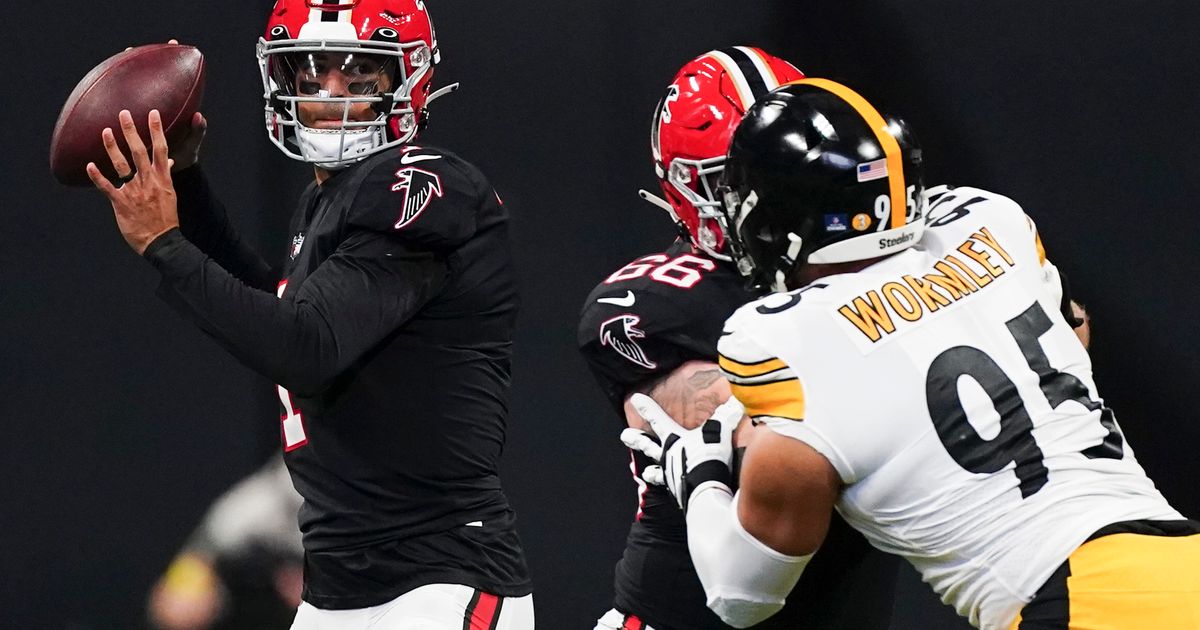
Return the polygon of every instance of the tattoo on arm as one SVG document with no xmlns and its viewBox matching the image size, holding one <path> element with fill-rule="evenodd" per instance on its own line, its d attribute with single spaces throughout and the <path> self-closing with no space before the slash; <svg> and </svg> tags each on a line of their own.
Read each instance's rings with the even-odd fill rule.
<svg viewBox="0 0 1200 630">
<path fill-rule="evenodd" d="M 729 388 L 718 369 L 707 364 L 698 366 L 686 364 L 664 378 L 648 385 L 643 392 L 655 399 L 669 415 L 682 425 L 690 428 L 698 426 L 711 416 L 715 409 L 730 396 Z"/>
</svg>

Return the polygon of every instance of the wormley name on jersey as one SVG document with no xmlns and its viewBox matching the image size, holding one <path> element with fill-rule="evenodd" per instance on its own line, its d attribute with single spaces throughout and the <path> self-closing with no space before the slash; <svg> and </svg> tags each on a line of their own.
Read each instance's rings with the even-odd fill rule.
<svg viewBox="0 0 1200 630">
<path fill-rule="evenodd" d="M 870 290 L 838 308 L 837 312 L 862 333 L 873 344 L 896 332 L 898 323 L 916 323 L 928 314 L 958 302 L 981 290 L 1016 266 L 1015 261 L 986 227 L 982 227 L 955 249 L 961 256 L 951 253 L 937 259 L 928 272 L 919 276 L 908 274 L 882 284 L 881 288 Z"/>
</svg>

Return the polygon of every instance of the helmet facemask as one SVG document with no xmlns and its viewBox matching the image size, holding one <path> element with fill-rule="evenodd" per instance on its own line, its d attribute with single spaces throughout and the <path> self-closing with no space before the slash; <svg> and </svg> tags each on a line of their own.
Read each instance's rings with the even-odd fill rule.
<svg viewBox="0 0 1200 630">
<path fill-rule="evenodd" d="M 689 228 L 694 244 L 709 256 L 721 260 L 731 260 L 728 254 L 721 253 L 726 239 L 720 221 L 723 215 L 717 190 L 720 177 L 724 169 L 725 155 L 699 160 L 675 158 L 667 168 L 666 180 L 677 194 L 696 209 L 696 229 Z"/>
<path fill-rule="evenodd" d="M 411 140 L 420 128 L 419 110 L 414 106 L 413 93 L 417 86 L 428 86 L 427 76 L 435 64 L 434 55 L 424 42 L 399 43 L 390 41 L 279 39 L 270 41 L 260 40 L 258 52 L 266 99 L 266 121 L 270 139 L 288 157 L 332 170 L 346 167 L 375 153 Z M 301 119 L 301 104 L 320 104 L 323 123 L 306 125 Z M 373 115 L 367 120 L 362 114 L 367 107 Z"/>
</svg>

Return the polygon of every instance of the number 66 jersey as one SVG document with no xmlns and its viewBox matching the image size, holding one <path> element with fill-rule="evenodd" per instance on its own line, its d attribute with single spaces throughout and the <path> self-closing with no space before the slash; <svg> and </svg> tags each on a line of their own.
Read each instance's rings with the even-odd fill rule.
<svg viewBox="0 0 1200 630">
<path fill-rule="evenodd" d="M 728 320 L 719 348 L 721 367 L 749 414 L 777 432 L 805 442 L 827 458 L 846 485 L 836 509 L 878 548 L 907 558 L 944 600 L 979 628 L 1007 628 L 1058 567 L 1097 530 L 1125 520 L 1182 520 L 1148 479 L 1094 385 L 1089 356 L 1059 312 L 1062 291 L 1056 269 L 1047 260 L 1032 223 L 1012 200 L 979 189 L 957 188 L 933 197 L 922 243 L 855 273 L 828 276 L 800 290 L 765 297 L 741 308 Z"/>
</svg>

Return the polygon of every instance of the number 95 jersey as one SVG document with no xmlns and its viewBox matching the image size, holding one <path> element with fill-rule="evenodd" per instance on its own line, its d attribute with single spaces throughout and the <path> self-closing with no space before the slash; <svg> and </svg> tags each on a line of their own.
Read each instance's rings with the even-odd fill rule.
<svg viewBox="0 0 1200 630">
<path fill-rule="evenodd" d="M 1089 356 L 1059 312 L 1061 285 L 1031 222 L 1014 201 L 979 189 L 957 188 L 931 198 L 928 227 L 920 244 L 857 272 L 825 277 L 803 289 L 766 297 L 742 307 L 730 318 L 719 346 L 721 367 L 750 415 L 781 434 L 806 442 L 829 460 L 845 484 L 837 510 L 878 548 L 907 558 L 944 600 L 979 628 L 1004 628 L 1068 556 L 1095 531 L 1111 523 L 1139 519 L 1181 519 L 1148 479 L 1095 388 Z"/>
</svg>

